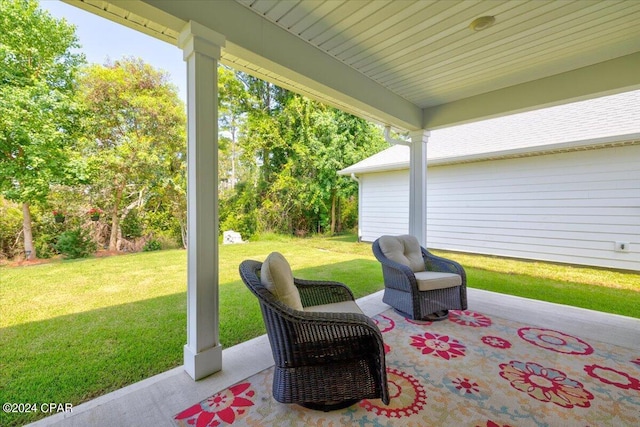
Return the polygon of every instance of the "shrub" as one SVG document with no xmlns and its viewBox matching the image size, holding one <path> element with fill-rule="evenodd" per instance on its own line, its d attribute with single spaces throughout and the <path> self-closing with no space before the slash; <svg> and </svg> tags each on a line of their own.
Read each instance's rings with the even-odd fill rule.
<svg viewBox="0 0 640 427">
<path fill-rule="evenodd" d="M 254 235 L 256 231 L 256 219 L 254 213 L 244 214 L 240 213 L 235 216 L 228 216 L 225 221 L 221 223 L 220 227 L 222 231 L 233 230 L 239 232 L 245 239 Z"/>
<path fill-rule="evenodd" d="M 34 244 L 38 258 L 48 259 L 52 257 L 57 254 L 56 249 L 56 243 L 55 245 L 56 238 L 54 235 L 45 233 L 38 233 L 34 240 Z"/>
<path fill-rule="evenodd" d="M 244 239 L 248 239 L 256 233 L 258 229 L 258 213 L 257 209 L 255 189 L 251 186 L 244 183 L 239 183 L 234 193 L 220 199 L 220 209 L 219 213 L 220 217 L 219 223 L 220 233 L 229 230 L 233 230 L 238 232 L 242 235 Z M 282 217 L 279 211 L 277 216 Z"/>
<path fill-rule="evenodd" d="M 156 251 L 163 249 L 161 243 L 157 240 L 153 239 L 146 242 L 142 249 L 143 252 Z"/>
<path fill-rule="evenodd" d="M 143 227 L 146 234 L 153 234 L 154 238 L 159 241 L 163 249 L 173 249 L 182 247 L 181 240 L 181 225 L 179 219 L 167 211 L 160 210 L 158 211 L 146 211 L 142 217 Z"/>
<path fill-rule="evenodd" d="M 87 230 L 80 228 L 76 228 L 63 232 L 58 238 L 58 240 L 55 246 L 56 250 L 65 256 L 65 258 L 72 259 L 87 257 L 96 251 L 97 247 L 96 243 L 91 238 Z"/>
<path fill-rule="evenodd" d="M 18 240 L 22 242 L 21 234 L 22 228 L 22 211 L 18 205 L 11 202 L 7 201 L 0 197 L 0 258 L 11 258 L 18 254 L 22 251 L 22 246 L 16 243 Z"/>
<path fill-rule="evenodd" d="M 171 249 L 179 249 L 183 248 L 182 242 L 177 239 L 173 230 L 170 230 L 166 232 L 158 232 L 154 233 L 154 240 L 158 241 L 160 245 L 162 250 Z"/>
<path fill-rule="evenodd" d="M 335 232 L 349 231 L 353 232 L 357 234 L 358 216 L 358 198 L 353 196 L 342 200 L 340 205 L 339 220 L 339 228 Z"/>
<path fill-rule="evenodd" d="M 142 222 L 139 217 L 137 211 L 134 209 L 129 212 L 122 221 L 120 225 L 122 236 L 128 239 L 133 239 L 141 237 L 143 234 L 143 226 Z"/>
</svg>

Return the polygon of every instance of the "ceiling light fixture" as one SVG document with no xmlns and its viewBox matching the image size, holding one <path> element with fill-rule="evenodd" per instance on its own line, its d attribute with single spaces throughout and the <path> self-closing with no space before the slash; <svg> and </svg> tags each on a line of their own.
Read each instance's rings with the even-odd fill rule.
<svg viewBox="0 0 640 427">
<path fill-rule="evenodd" d="M 475 19 L 469 24 L 469 28 L 473 30 L 474 31 L 480 31 L 488 28 L 492 26 L 495 22 L 495 17 L 493 16 L 482 16 Z"/>
</svg>

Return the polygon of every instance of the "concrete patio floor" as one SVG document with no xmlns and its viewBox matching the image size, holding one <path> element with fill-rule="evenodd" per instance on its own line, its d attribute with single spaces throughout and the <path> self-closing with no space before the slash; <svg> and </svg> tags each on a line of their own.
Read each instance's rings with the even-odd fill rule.
<svg viewBox="0 0 640 427">
<path fill-rule="evenodd" d="M 217 392 L 273 365 L 273 360 L 267 337 L 264 335 L 223 351 L 223 371 L 196 382 L 191 379 L 181 366 L 77 406 L 69 413 L 59 413 L 29 425 L 33 426 L 77 426 L 82 427 L 105 426 L 174 426 L 172 419 L 177 413 Z M 468 292 L 469 309 L 535 326 L 551 328 L 561 328 L 565 332 L 582 337 L 629 348 L 631 346 L 640 352 L 640 319 L 631 318 L 489 292 L 470 288 Z M 382 300 L 382 291 L 357 300 L 366 315 L 373 316 L 390 308 Z"/>
</svg>

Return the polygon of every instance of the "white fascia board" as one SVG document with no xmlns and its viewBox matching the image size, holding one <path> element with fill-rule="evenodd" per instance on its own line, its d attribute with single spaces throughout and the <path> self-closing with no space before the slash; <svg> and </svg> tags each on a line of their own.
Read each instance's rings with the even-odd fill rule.
<svg viewBox="0 0 640 427">
<path fill-rule="evenodd" d="M 385 172 L 399 170 L 405 170 L 409 169 L 409 160 L 405 161 L 386 164 L 380 165 L 376 165 L 365 167 L 355 167 L 357 164 L 339 171 L 338 172 L 339 175 L 349 175 L 353 174 L 358 175 L 368 173 Z"/>
<path fill-rule="evenodd" d="M 423 119 L 424 128 L 430 130 L 537 109 L 628 91 L 640 88 L 640 51 L 632 54 L 605 61 L 600 63 L 544 78 L 436 106 L 425 108 Z"/>
<path fill-rule="evenodd" d="M 370 79 L 365 77 L 357 71 L 258 15 L 236 1 L 197 1 L 189 0 L 179 1 L 145 0 L 143 2 L 167 14 L 185 22 L 195 21 L 225 36 L 226 40 L 225 51 L 257 66 L 307 87 L 314 91 L 326 94 L 328 99 L 338 99 L 341 108 L 352 106 L 352 112 L 363 111 L 380 122 L 408 130 L 422 129 L 422 109 Z M 127 7 L 125 3 L 116 3 L 121 7 Z"/>
<path fill-rule="evenodd" d="M 130 28 L 166 42 L 175 45 L 177 44 L 177 38 L 179 33 L 187 22 L 165 13 L 139 0 L 115 1 L 91 0 L 60 0 L 63 2 Z M 145 19 L 154 24 L 148 27 L 145 23 Z M 166 29 L 170 31 L 162 31 Z"/>
</svg>

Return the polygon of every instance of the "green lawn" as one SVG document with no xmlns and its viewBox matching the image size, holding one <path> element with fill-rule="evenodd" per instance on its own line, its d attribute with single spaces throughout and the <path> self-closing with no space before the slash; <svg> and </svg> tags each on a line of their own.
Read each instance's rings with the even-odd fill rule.
<svg viewBox="0 0 640 427">
<path fill-rule="evenodd" d="M 51 402 L 77 404 L 164 371 L 181 364 L 186 330 L 186 252 L 177 250 L 52 263 L 25 267 L 0 267 L 0 402 L 40 403 Z M 262 260 L 272 251 L 277 250 L 288 258 L 296 275 L 303 278 L 341 281 L 349 285 L 357 298 L 383 288 L 381 270 L 371 251 L 370 244 L 358 243 L 351 236 L 329 239 L 318 238 L 296 239 L 280 237 L 240 245 L 220 246 L 220 298 L 221 342 L 225 348 L 265 333 L 257 302 L 240 280 L 237 270 L 240 262 L 248 258 Z M 640 317 L 640 276 L 636 274 L 505 260 L 459 254 L 445 254 L 460 261 L 467 269 L 469 286 L 574 305 L 631 316 Z M 0 425 L 18 425 L 42 417 L 39 413 L 19 415 L 0 413 Z"/>
</svg>

